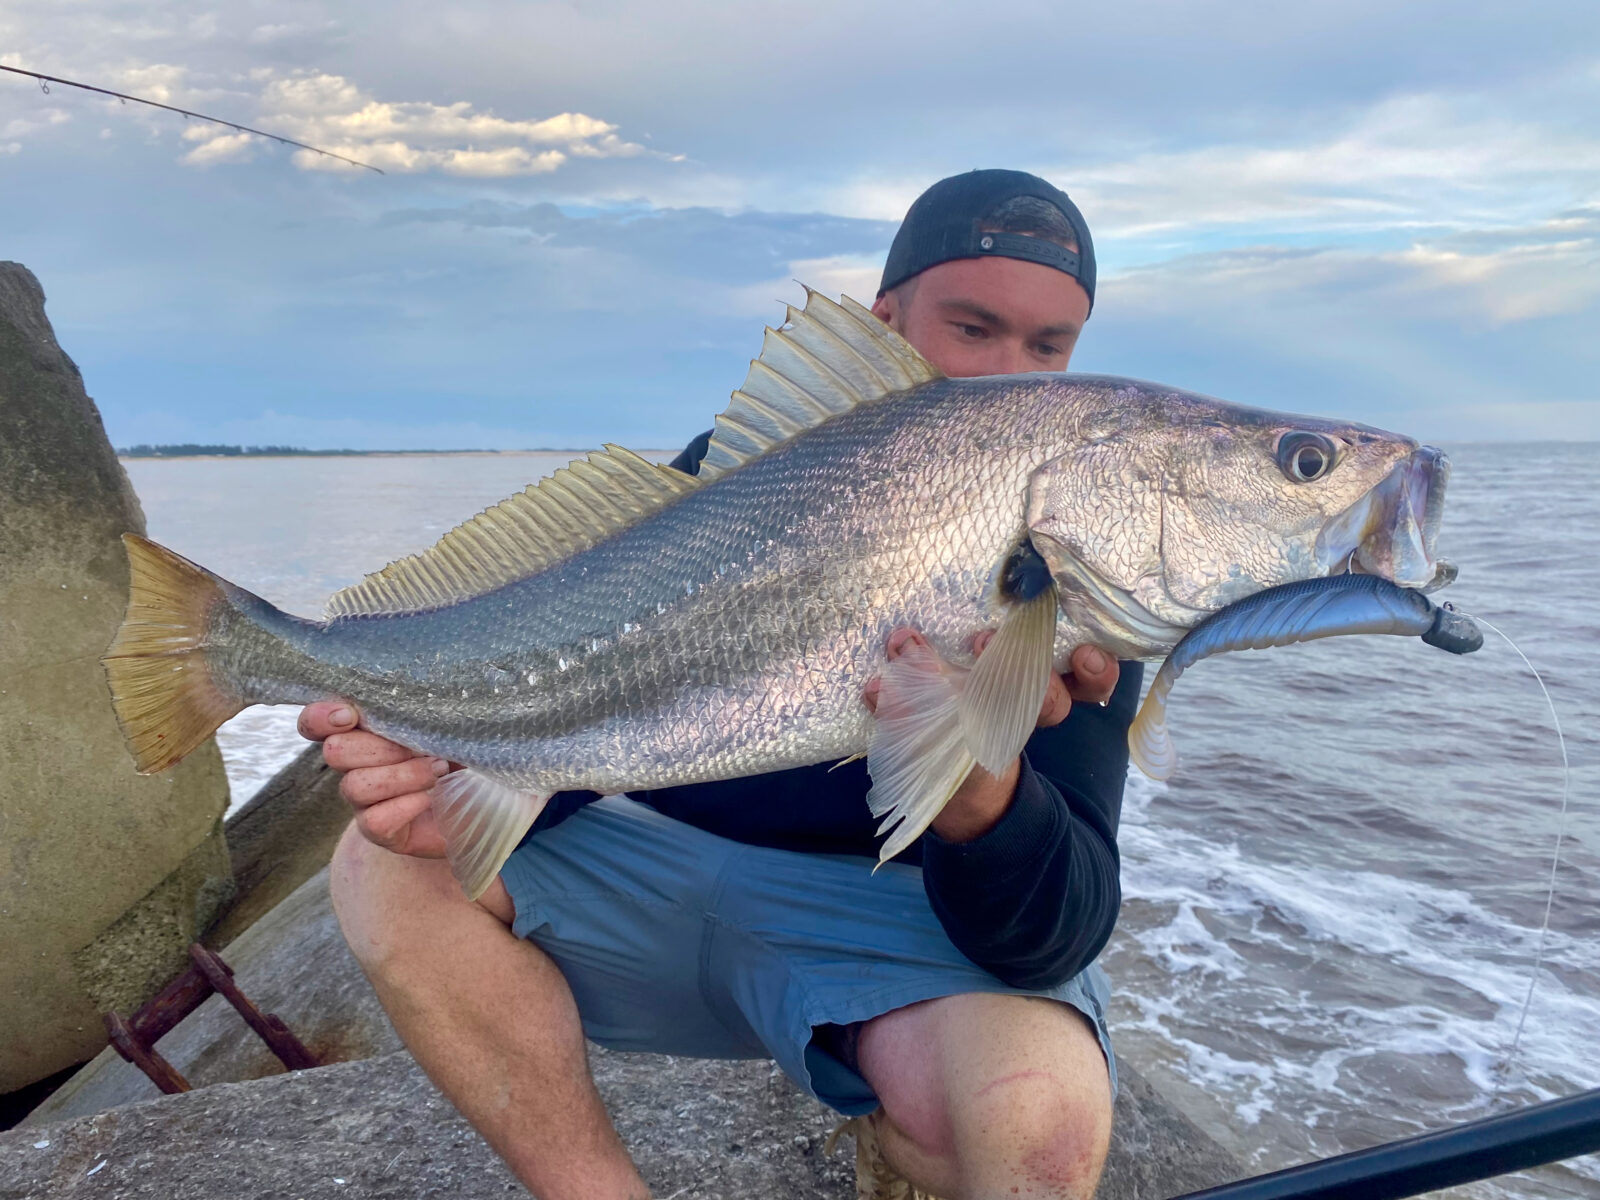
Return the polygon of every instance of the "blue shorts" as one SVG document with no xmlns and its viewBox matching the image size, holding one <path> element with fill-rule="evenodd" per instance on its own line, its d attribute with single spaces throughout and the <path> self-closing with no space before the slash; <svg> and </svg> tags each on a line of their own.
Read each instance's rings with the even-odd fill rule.
<svg viewBox="0 0 1600 1200">
<path fill-rule="evenodd" d="M 513 931 L 552 956 L 572 989 L 587 1037 L 610 1049 L 710 1058 L 773 1058 L 802 1089 L 847 1116 L 872 1112 L 879 1103 L 864 1077 L 813 1038 L 817 1026 L 848 1026 L 919 1001 L 965 992 L 1051 997 L 1080 1011 L 1096 1030 L 1115 1090 L 1115 1065 L 1104 1014 L 1109 997 L 1107 979 L 1097 964 L 1052 989 L 1013 988 L 969 961 L 950 942 L 928 904 L 919 868 L 889 863 L 873 873 L 871 860 L 861 856 L 808 854 L 740 844 L 672 819 L 627 798 L 611 797 L 587 806 L 554 828 L 538 833 L 515 852 L 500 872 L 516 909 Z"/>
</svg>

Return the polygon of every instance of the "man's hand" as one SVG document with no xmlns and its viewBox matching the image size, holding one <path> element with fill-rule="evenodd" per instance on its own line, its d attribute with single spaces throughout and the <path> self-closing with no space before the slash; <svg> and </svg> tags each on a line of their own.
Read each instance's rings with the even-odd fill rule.
<svg viewBox="0 0 1600 1200">
<path fill-rule="evenodd" d="M 297 723 L 301 736 L 324 743 L 323 756 L 329 767 L 345 773 L 340 786 L 341 795 L 354 807 L 357 828 L 369 841 L 399 854 L 433 858 L 445 857 L 445 843 L 431 810 L 430 788 L 452 766 L 443 759 L 413 753 L 410 749 L 359 728 L 359 713 L 351 703 L 336 700 L 314 703 L 303 710 Z"/>
<path fill-rule="evenodd" d="M 998 776 L 977 765 L 931 825 L 934 831 L 950 842 L 972 841 L 995 826 L 1012 802 L 1020 769 L 1020 760 L 1013 760 Z M 1120 675 L 1117 660 L 1094 646 L 1080 646 L 1072 654 L 1068 674 L 1051 676 L 1037 722 L 1039 728 L 1051 727 L 1065 720 L 1074 701 L 1103 703 L 1109 699 Z M 892 631 L 887 646 L 887 657 L 895 660 L 910 645 L 928 646 L 919 631 L 903 628 Z M 881 681 L 875 677 L 867 685 L 862 699 L 875 714 Z M 980 656 L 992 636 L 992 631 L 982 631 L 974 641 L 974 654 Z"/>
</svg>

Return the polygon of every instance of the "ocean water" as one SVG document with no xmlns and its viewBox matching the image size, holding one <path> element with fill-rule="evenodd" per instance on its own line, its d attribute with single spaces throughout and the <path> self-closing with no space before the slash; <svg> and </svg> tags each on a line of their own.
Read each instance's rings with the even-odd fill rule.
<svg viewBox="0 0 1600 1200">
<path fill-rule="evenodd" d="M 1174 690 L 1170 721 L 1182 761 L 1170 784 L 1131 779 L 1121 829 L 1125 908 L 1105 961 L 1116 988 L 1111 1020 L 1119 1051 L 1253 1169 L 1268 1170 L 1600 1085 L 1600 676 L 1595 657 L 1600 641 L 1600 446 L 1577 445 L 1458 446 L 1440 549 L 1462 568 L 1449 599 L 1507 631 L 1541 670 L 1562 719 L 1572 764 L 1570 814 L 1543 965 L 1517 1055 L 1508 1057 L 1533 968 L 1557 828 L 1562 779 L 1558 746 L 1539 687 L 1515 654 L 1493 635 L 1479 654 L 1457 659 L 1411 638 L 1352 638 L 1221 657 L 1191 669 Z M 566 454 L 128 461 L 153 537 L 295 613 L 317 615 L 327 594 L 399 555 L 424 548 L 455 523 L 565 462 Z M 230 721 L 219 736 L 237 803 L 300 749 L 292 710 L 255 708 Z M 1600 1197 L 1600 1159 L 1590 1158 L 1456 1191 L 1471 1197 Z"/>
</svg>

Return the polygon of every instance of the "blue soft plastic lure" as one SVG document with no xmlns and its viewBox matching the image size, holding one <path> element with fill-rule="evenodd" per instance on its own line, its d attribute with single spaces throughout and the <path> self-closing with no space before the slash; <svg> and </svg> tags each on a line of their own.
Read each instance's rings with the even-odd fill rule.
<svg viewBox="0 0 1600 1200">
<path fill-rule="evenodd" d="M 1193 628 L 1174 648 L 1160 668 L 1129 731 L 1130 758 L 1148 776 L 1162 781 L 1171 776 L 1178 757 L 1166 727 L 1166 701 L 1173 685 L 1186 668 L 1203 659 L 1233 650 L 1267 648 L 1346 634 L 1388 634 L 1414 636 L 1458 655 L 1480 649 L 1484 637 L 1471 620 L 1451 609 L 1436 606 L 1418 590 L 1404 588 L 1378 576 L 1348 574 L 1288 584 L 1266 590 L 1216 612 Z"/>
</svg>

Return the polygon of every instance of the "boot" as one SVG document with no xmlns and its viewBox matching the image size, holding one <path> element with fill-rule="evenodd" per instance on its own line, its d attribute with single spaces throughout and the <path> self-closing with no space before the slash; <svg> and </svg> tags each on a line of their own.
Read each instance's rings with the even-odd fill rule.
<svg viewBox="0 0 1600 1200">
<path fill-rule="evenodd" d="M 885 1160 L 870 1116 L 850 1118 L 835 1129 L 825 1145 L 824 1152 L 831 1153 L 840 1135 L 848 1131 L 856 1138 L 856 1200 L 939 1200 L 916 1188 L 891 1168 Z"/>
</svg>

